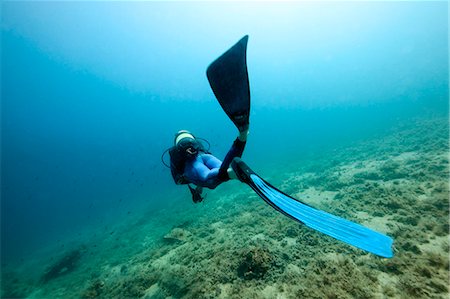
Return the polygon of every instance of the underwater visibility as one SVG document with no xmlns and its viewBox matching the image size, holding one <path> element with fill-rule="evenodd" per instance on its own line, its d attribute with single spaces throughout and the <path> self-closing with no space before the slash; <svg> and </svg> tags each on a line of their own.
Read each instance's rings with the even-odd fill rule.
<svg viewBox="0 0 450 299">
<path fill-rule="evenodd" d="M 5 2 L 1 3 L 2 42 L 1 243 L 1 298 L 449 298 L 449 95 L 448 2 L 92 2 Z"/>
</svg>

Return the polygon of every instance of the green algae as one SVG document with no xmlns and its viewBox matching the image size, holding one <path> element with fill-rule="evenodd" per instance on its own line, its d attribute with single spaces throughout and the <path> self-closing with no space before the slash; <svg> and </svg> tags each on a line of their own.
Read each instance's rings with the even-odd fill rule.
<svg viewBox="0 0 450 299">
<path fill-rule="evenodd" d="M 240 254 L 240 262 L 237 270 L 238 276 L 244 279 L 260 279 L 269 271 L 273 264 L 273 258 L 270 253 L 268 249 L 257 247 L 247 249 L 243 250 Z"/>
</svg>

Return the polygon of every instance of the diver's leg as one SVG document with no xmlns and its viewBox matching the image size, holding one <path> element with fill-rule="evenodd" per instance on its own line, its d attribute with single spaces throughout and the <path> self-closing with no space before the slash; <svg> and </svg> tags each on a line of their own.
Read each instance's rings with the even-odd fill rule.
<svg viewBox="0 0 450 299">
<path fill-rule="evenodd" d="M 194 161 L 189 161 L 186 165 L 184 174 L 187 180 L 195 185 L 212 189 L 216 188 L 222 181 L 218 177 L 219 168 L 215 168 L 211 169 L 205 165 L 203 160 L 201 157 L 197 157 Z"/>
<path fill-rule="evenodd" d="M 211 154 L 202 154 L 201 157 L 203 161 L 204 164 L 210 169 L 216 168 L 220 168 L 222 163 L 219 159 Z"/>
<path fill-rule="evenodd" d="M 247 137 L 249 133 L 249 126 L 247 125 L 246 127 L 239 131 L 239 135 L 238 137 L 233 144 L 232 150 L 236 143 L 238 143 L 237 147 L 236 145 L 237 151 L 236 149 L 235 155 L 228 153 L 226 159 L 225 157 L 224 163 L 225 165 L 225 161 L 227 162 L 226 166 L 227 164 L 226 175 L 225 172 L 225 166 L 222 170 L 222 172 L 219 172 L 219 176 L 223 179 L 225 180 L 232 179 L 236 179 L 238 178 L 234 171 L 229 165 L 230 165 L 232 160 L 237 157 L 241 157 L 245 148 Z M 229 161 L 226 160 L 229 155 Z"/>
<path fill-rule="evenodd" d="M 248 131 L 248 130 L 241 133 L 240 133 L 239 137 L 234 141 L 232 146 L 231 148 L 225 157 L 223 162 L 219 170 L 219 172 L 218 176 L 220 180 L 225 181 L 229 180 L 231 178 L 228 174 L 228 169 L 232 160 L 237 157 L 241 157 L 245 148 Z"/>
<path fill-rule="evenodd" d="M 230 180 L 231 179 L 239 179 L 236 173 L 233 169 L 234 168 L 230 167 L 227 170 L 227 174 Z"/>
</svg>

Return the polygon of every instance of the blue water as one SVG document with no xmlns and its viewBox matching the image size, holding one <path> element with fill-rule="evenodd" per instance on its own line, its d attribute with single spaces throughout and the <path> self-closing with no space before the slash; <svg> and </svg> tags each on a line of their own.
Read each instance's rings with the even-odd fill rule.
<svg viewBox="0 0 450 299">
<path fill-rule="evenodd" d="M 342 2 L 296 3 L 132 2 L 24 2 L 2 1 L 1 96 L 2 100 L 1 187 L 1 253 L 2 265 L 17 261 L 37 250 L 96 228 L 110 225 L 143 209 L 159 210 L 176 201 L 190 201 L 189 195 L 173 184 L 169 172 L 160 161 L 161 153 L 171 145 L 174 132 L 185 128 L 210 141 L 212 151 L 222 158 L 237 133 L 215 100 L 205 76 L 205 67 L 246 33 L 250 36 L 247 55 L 252 99 L 251 132 L 244 159 L 257 168 L 297 159 L 307 154 L 368 138 L 412 117 L 428 115 L 448 116 L 448 2 Z"/>
</svg>

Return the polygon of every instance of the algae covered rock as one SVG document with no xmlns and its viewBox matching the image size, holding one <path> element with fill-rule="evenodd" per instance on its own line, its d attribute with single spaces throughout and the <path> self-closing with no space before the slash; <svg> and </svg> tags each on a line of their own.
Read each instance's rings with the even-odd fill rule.
<svg viewBox="0 0 450 299">
<path fill-rule="evenodd" d="M 64 275 L 74 270 L 78 265 L 79 261 L 83 254 L 86 250 L 85 245 L 80 247 L 72 250 L 66 253 L 62 256 L 55 262 L 48 267 L 44 273 L 41 278 L 41 282 L 45 283 L 62 275 Z"/>
<path fill-rule="evenodd" d="M 91 285 L 81 294 L 81 298 L 85 299 L 98 298 L 102 292 L 103 288 L 104 288 L 105 284 L 102 280 L 98 279 L 94 280 Z"/>
<path fill-rule="evenodd" d="M 168 243 L 182 243 L 187 242 L 190 237 L 192 234 L 188 231 L 184 229 L 180 228 L 177 227 L 177 228 L 172 229 L 169 233 L 164 236 L 164 240 Z"/>
<path fill-rule="evenodd" d="M 263 277 L 274 264 L 274 260 L 272 256 L 268 250 L 257 247 L 247 249 L 241 252 L 240 257 L 240 261 L 238 267 L 238 275 L 242 278 L 247 280 L 252 279 L 258 279 Z"/>
</svg>

